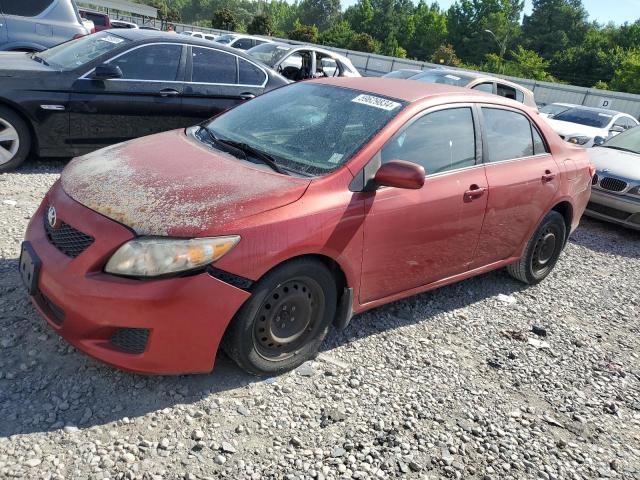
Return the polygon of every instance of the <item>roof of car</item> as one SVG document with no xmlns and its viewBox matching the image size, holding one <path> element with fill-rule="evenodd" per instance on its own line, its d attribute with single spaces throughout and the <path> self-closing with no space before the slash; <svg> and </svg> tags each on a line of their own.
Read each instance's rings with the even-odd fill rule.
<svg viewBox="0 0 640 480">
<path fill-rule="evenodd" d="M 155 40 L 165 42 L 187 43 L 200 46 L 212 47 L 212 41 L 188 35 L 182 35 L 174 33 L 143 29 L 117 29 L 115 30 L 109 30 L 109 32 L 127 39 L 133 41 Z M 238 55 L 238 50 L 229 47 L 223 44 L 216 43 L 215 47 Z"/>
<path fill-rule="evenodd" d="M 322 78 L 313 81 L 319 83 L 335 85 L 393 98 L 408 102 L 415 102 L 428 97 L 447 95 L 468 96 L 490 98 L 494 101 L 498 98 L 502 100 L 506 104 L 516 104 L 522 106 L 522 104 L 504 98 L 465 88 L 441 84 L 428 83 L 405 79 L 374 77 L 334 77 L 332 78 Z"/>
</svg>

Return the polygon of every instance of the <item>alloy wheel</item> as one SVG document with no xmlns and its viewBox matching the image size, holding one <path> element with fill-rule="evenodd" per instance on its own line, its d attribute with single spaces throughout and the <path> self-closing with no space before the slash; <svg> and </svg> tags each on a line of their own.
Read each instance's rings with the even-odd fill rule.
<svg viewBox="0 0 640 480">
<path fill-rule="evenodd" d="M 7 163 L 12 160 L 18 151 L 20 144 L 19 136 L 15 127 L 5 119 L 0 118 L 0 165 Z"/>
</svg>

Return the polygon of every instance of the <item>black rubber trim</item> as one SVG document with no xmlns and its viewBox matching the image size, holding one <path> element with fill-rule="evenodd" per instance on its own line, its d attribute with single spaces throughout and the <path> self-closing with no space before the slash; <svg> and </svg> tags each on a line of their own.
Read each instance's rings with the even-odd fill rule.
<svg viewBox="0 0 640 480">
<path fill-rule="evenodd" d="M 348 326 L 353 316 L 353 308 L 352 310 L 354 294 L 353 288 L 345 288 L 338 303 L 334 324 L 338 330 L 342 330 Z"/>
<path fill-rule="evenodd" d="M 212 266 L 207 267 L 206 272 L 211 276 L 230 285 L 243 290 L 248 291 L 251 289 L 255 282 L 251 280 L 244 277 L 227 272 L 219 269 Z"/>
</svg>

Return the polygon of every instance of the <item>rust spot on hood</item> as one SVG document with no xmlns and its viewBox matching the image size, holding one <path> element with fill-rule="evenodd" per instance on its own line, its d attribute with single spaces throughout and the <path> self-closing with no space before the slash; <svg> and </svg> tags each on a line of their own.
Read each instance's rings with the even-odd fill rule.
<svg viewBox="0 0 640 480">
<path fill-rule="evenodd" d="M 81 204 L 131 228 L 140 235 L 200 236 L 210 234 L 231 221 L 292 203 L 301 197 L 309 183 L 308 179 L 282 175 L 261 168 L 222 152 L 211 150 L 185 135 L 183 131 L 173 131 L 111 146 L 77 158 L 68 164 L 61 176 L 62 187 L 66 193 Z"/>
</svg>

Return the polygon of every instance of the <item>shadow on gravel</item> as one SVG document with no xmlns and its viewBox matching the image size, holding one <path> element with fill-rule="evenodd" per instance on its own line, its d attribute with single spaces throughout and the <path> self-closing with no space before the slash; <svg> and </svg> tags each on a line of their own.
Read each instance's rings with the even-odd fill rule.
<svg viewBox="0 0 640 480">
<path fill-rule="evenodd" d="M 24 164 L 17 169 L 10 172 L 12 174 L 57 174 L 61 172 L 64 167 L 71 159 L 71 157 L 67 158 L 37 158 L 27 159 Z"/>
<path fill-rule="evenodd" d="M 628 258 L 640 259 L 640 231 L 630 229 L 611 223 L 584 216 L 581 221 L 580 226 L 574 233 L 570 239 L 572 243 L 589 249 L 595 252 L 613 255 L 617 255 Z"/>
</svg>

